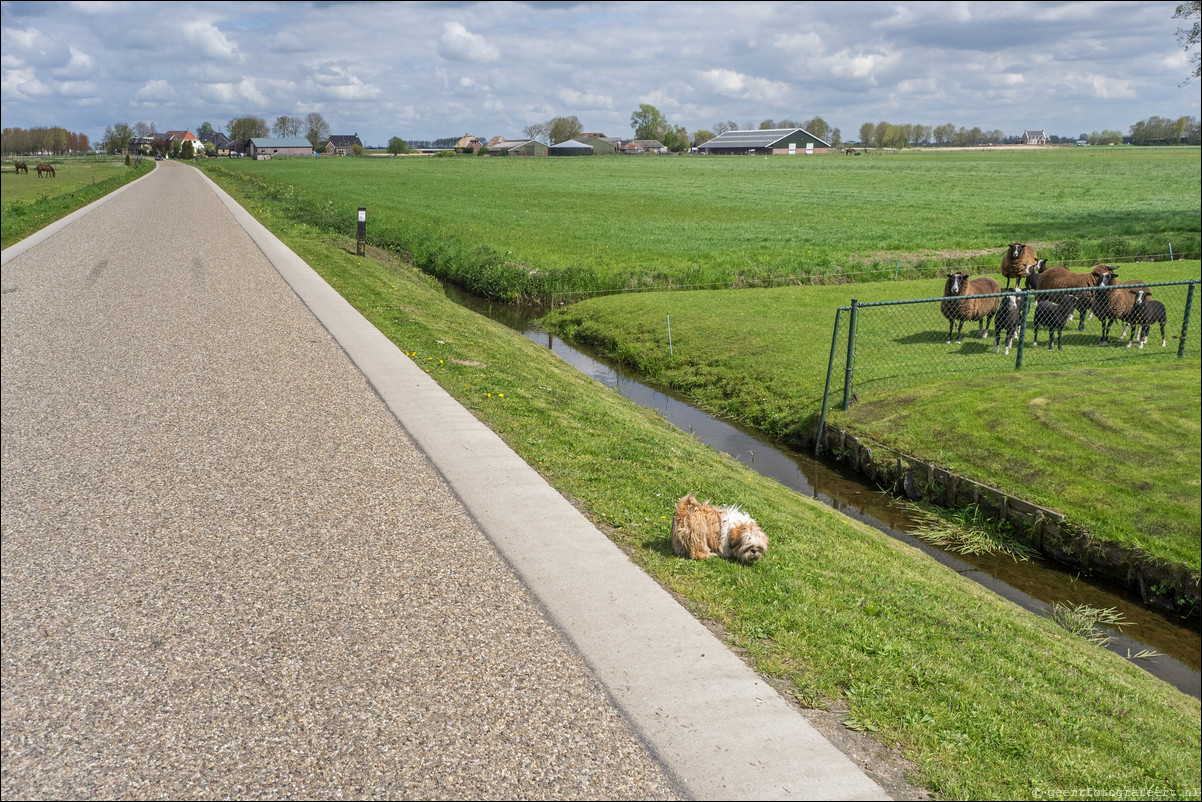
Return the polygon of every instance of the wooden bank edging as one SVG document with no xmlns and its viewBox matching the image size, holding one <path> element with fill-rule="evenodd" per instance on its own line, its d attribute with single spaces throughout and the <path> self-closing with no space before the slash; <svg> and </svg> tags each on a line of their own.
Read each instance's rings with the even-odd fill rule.
<svg viewBox="0 0 1202 802">
<path fill-rule="evenodd" d="M 961 508 L 976 505 L 989 517 L 1006 521 L 1014 527 L 1017 537 L 1049 558 L 1119 585 L 1140 595 L 1147 603 L 1180 613 L 1183 606 L 1191 604 L 1196 612 L 1201 604 L 1199 578 L 1184 567 L 1156 560 L 1138 548 L 1125 547 L 1093 538 L 1088 531 L 1065 520 L 1064 514 L 1032 503 L 881 445 L 865 441 L 828 423 L 823 432 L 822 449 L 825 454 L 858 472 L 890 492 L 950 508 Z"/>
</svg>

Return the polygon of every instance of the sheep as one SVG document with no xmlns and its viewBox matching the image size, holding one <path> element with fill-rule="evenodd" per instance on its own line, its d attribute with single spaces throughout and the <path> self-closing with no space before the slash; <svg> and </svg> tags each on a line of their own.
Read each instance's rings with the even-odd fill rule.
<svg viewBox="0 0 1202 802">
<path fill-rule="evenodd" d="M 1000 349 L 1001 334 L 1003 329 L 1007 332 L 1006 349 L 1005 354 L 1009 355 L 1011 346 L 1022 323 L 1024 302 L 1024 296 L 1017 287 L 1000 300 L 995 319 L 995 354 L 999 353 Z"/>
<path fill-rule="evenodd" d="M 1025 276 L 1024 285 L 1026 290 L 1035 290 L 1039 289 L 1039 283 L 1043 273 L 1047 269 L 1046 264 L 1047 259 L 1038 259 L 1035 265 L 1030 268 Z"/>
<path fill-rule="evenodd" d="M 1064 267 L 1056 266 L 1048 268 L 1040 275 L 1038 286 L 1040 290 L 1067 289 L 1082 289 L 1112 285 L 1114 277 L 1113 267 L 1103 264 L 1097 264 L 1090 273 L 1085 274 L 1073 273 Z M 1093 308 L 1093 295 L 1090 291 L 1076 294 L 1078 311 L 1082 314 L 1078 329 L 1083 332 L 1087 316 Z"/>
<path fill-rule="evenodd" d="M 1002 259 L 1001 268 L 1002 276 L 1007 279 L 1007 291 L 1013 278 L 1017 284 L 1019 280 L 1028 274 L 1031 267 L 1036 264 L 1038 260 L 1035 249 L 1028 245 L 1020 243 L 1012 243 L 1006 250 Z"/>
<path fill-rule="evenodd" d="M 1141 350 L 1146 343 L 1149 332 L 1153 323 L 1159 324 L 1162 341 L 1162 348 L 1167 346 L 1167 340 L 1165 336 L 1165 329 L 1167 322 L 1167 312 L 1163 303 L 1148 299 L 1151 293 L 1146 290 L 1135 290 L 1136 301 L 1130 317 L 1132 328 L 1132 337 L 1127 346 L 1128 348 L 1137 339 L 1136 328 L 1142 326 L 1142 331 L 1138 337 Z"/>
<path fill-rule="evenodd" d="M 980 321 L 979 337 L 985 338 L 998 305 L 998 298 L 972 298 L 973 295 L 984 295 L 1000 293 L 1000 286 L 994 279 L 987 277 L 971 280 L 964 272 L 948 273 L 943 297 L 956 299 L 941 302 L 941 312 L 949 321 L 949 331 L 947 344 L 951 344 L 952 332 L 958 321 L 957 342 L 961 344 L 963 323 L 967 320 Z"/>
<path fill-rule="evenodd" d="M 1101 337 L 1097 345 L 1104 346 L 1109 344 L 1109 334 L 1111 327 L 1116 320 L 1126 320 L 1132 313 L 1136 299 L 1136 292 L 1126 288 L 1119 284 L 1109 283 L 1095 293 L 1092 304 L 1094 312 L 1101 322 L 1102 332 Z M 1143 282 L 1128 282 L 1125 284 L 1140 284 Z M 1112 277 L 1117 277 L 1117 273 L 1111 272 Z"/>
<path fill-rule="evenodd" d="M 1062 333 L 1065 326 L 1071 320 L 1077 305 L 1077 298 L 1070 293 L 1059 297 L 1059 304 L 1049 300 L 1040 300 L 1036 307 L 1033 322 L 1033 344 L 1038 345 L 1038 334 L 1041 326 L 1046 327 L 1049 331 L 1048 351 L 1052 350 L 1053 342 L 1055 342 L 1057 350 L 1062 350 L 1061 345 Z"/>
</svg>

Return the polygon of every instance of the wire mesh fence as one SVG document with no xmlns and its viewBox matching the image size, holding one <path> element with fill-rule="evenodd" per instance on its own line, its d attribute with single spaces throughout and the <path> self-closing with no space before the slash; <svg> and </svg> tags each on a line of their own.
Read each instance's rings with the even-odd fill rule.
<svg viewBox="0 0 1202 802">
<path fill-rule="evenodd" d="M 836 312 L 819 432 L 820 443 L 828 407 L 849 408 L 853 399 L 877 398 L 914 385 L 1025 370 L 1047 370 L 1196 358 L 1202 353 L 1202 337 L 1196 324 L 1191 325 L 1198 280 L 1154 283 L 1125 283 L 1114 286 L 1030 291 L 1018 290 L 975 295 L 860 304 L 856 301 Z M 973 303 L 957 303 L 968 296 Z"/>
</svg>

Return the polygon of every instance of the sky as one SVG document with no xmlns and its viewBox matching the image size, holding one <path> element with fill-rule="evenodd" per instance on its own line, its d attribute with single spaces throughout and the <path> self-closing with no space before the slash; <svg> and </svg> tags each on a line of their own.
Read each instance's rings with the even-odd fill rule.
<svg viewBox="0 0 1202 802">
<path fill-rule="evenodd" d="M 1200 116 L 1201 89 L 1176 33 L 1186 22 L 1172 18 L 1177 2 L 321 2 L 12 2 L 0 1 L 0 116 L 4 127 L 60 126 L 100 141 L 108 124 L 152 122 L 158 131 L 189 129 L 208 121 L 220 131 L 232 117 L 322 114 L 335 134 L 358 134 L 366 146 L 384 146 L 393 135 L 414 142 L 468 134 L 520 138 L 525 127 L 561 116 L 577 116 L 585 131 L 632 138 L 631 116 L 643 103 L 656 107 L 672 126 L 712 130 L 719 121 L 757 129 L 762 120 L 822 120 L 852 141 L 866 122 L 974 127 L 1016 136 L 1029 129 L 1070 137 L 1107 129 L 1127 133 L 1133 123 L 1152 117 Z"/>
</svg>

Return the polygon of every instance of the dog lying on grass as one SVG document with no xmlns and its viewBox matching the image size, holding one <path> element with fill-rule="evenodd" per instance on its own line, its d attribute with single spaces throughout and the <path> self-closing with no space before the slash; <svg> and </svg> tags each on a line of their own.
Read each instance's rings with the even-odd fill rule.
<svg viewBox="0 0 1202 802">
<path fill-rule="evenodd" d="M 768 547 L 768 539 L 754 520 L 737 506 L 713 506 L 709 502 L 701 503 L 690 493 L 678 500 L 671 528 L 671 537 L 674 550 L 678 556 L 687 556 L 692 559 L 704 559 L 714 555 L 718 555 L 750 564 L 764 556 Z"/>
</svg>

